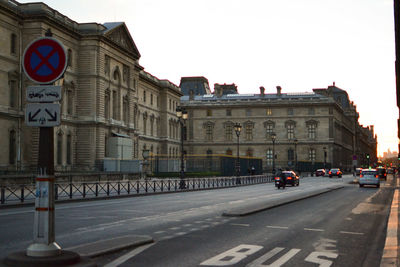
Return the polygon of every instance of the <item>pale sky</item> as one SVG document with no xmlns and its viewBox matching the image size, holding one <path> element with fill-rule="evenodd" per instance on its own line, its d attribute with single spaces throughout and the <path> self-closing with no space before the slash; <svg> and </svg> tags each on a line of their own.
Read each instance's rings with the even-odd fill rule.
<svg viewBox="0 0 400 267">
<path fill-rule="evenodd" d="M 181 76 L 203 76 L 208 78 L 212 91 L 215 83 L 235 83 L 238 87 L 239 93 L 259 93 L 259 87 L 264 85 L 267 94 L 276 92 L 276 86 L 280 84 L 283 93 L 290 92 L 311 92 L 313 88 L 325 88 L 335 82 L 336 86 L 347 91 L 351 100 L 356 104 L 362 126 L 375 125 L 375 132 L 378 137 L 378 155 L 388 150 L 397 151 L 397 119 L 400 114 L 396 105 L 393 0 L 129 0 L 43 0 L 49 6 L 79 23 L 90 22 L 100 23 L 121 21 L 125 22 L 141 54 L 140 64 L 151 74 L 161 79 L 167 79 L 179 86 Z M 20 0 L 21 3 L 33 1 Z"/>
</svg>

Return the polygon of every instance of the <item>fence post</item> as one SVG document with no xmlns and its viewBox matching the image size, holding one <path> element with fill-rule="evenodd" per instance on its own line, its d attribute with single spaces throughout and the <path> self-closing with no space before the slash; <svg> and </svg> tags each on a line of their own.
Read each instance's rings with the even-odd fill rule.
<svg viewBox="0 0 400 267">
<path fill-rule="evenodd" d="M 118 181 L 118 195 L 120 195 L 120 181 Z"/>
<path fill-rule="evenodd" d="M 72 183 L 70 180 L 69 189 L 69 198 L 72 199 Z"/>
<path fill-rule="evenodd" d="M 163 186 L 164 182 L 165 181 L 161 180 L 161 192 L 163 192 Z"/>
<path fill-rule="evenodd" d="M 99 182 L 96 182 L 96 186 L 95 193 L 96 197 L 98 197 L 98 188 Z"/>
<path fill-rule="evenodd" d="M 145 182 L 145 192 L 148 193 L 148 183 L 146 179 Z"/>
<path fill-rule="evenodd" d="M 107 196 L 109 196 L 110 192 L 110 183 L 111 182 L 107 181 Z"/>
<path fill-rule="evenodd" d="M 1 195 L 0 200 L 1 198 L 1 204 L 4 204 L 5 202 L 5 187 L 2 186 L 1 189 Z"/>
<path fill-rule="evenodd" d="M 22 184 L 21 189 L 21 202 L 24 202 L 24 187 Z"/>
<path fill-rule="evenodd" d="M 171 182 L 169 178 L 168 180 L 168 191 L 170 191 L 171 187 L 170 181 Z"/>
<path fill-rule="evenodd" d="M 58 184 L 54 184 L 54 190 L 55 196 L 55 200 L 58 200 Z"/>
<path fill-rule="evenodd" d="M 130 193 L 130 180 L 128 180 L 127 190 L 128 196 Z"/>
<path fill-rule="evenodd" d="M 86 196 L 86 183 L 83 183 L 83 198 L 87 197 Z"/>
<path fill-rule="evenodd" d="M 136 184 L 137 184 L 136 190 L 138 194 L 140 190 L 139 187 L 139 183 L 140 183 L 138 179 Z"/>
<path fill-rule="evenodd" d="M 153 192 L 156 192 L 156 181 L 153 181 L 154 189 L 153 187 Z"/>
</svg>

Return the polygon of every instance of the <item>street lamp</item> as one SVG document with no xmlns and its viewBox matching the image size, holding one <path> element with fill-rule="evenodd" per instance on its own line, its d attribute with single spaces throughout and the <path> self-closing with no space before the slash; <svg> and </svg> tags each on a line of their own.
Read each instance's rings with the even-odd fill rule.
<svg viewBox="0 0 400 267">
<path fill-rule="evenodd" d="M 323 147 L 324 153 L 324 169 L 326 169 L 326 162 L 327 154 L 326 147 Z"/>
<path fill-rule="evenodd" d="M 188 116 L 186 109 L 182 107 L 178 106 L 177 106 L 176 110 L 176 114 L 178 118 L 180 124 L 181 130 L 181 145 L 180 143 L 181 149 L 181 161 L 180 180 L 179 189 L 185 189 L 186 187 L 185 181 L 184 179 L 185 175 L 184 170 L 184 148 L 183 144 L 184 138 L 184 129 L 185 121 L 187 120 Z"/>
<path fill-rule="evenodd" d="M 294 139 L 295 149 L 295 168 L 294 168 L 296 172 L 297 170 L 297 149 L 298 139 L 296 139 L 298 138 Z"/>
<path fill-rule="evenodd" d="M 236 123 L 234 124 L 234 128 L 237 138 L 237 151 L 236 166 L 236 184 L 240 184 L 240 169 L 239 152 L 239 139 L 242 128 L 241 124 L 240 123 Z"/>
<path fill-rule="evenodd" d="M 274 175 L 276 171 L 275 168 L 275 145 L 276 137 L 276 133 L 272 132 L 274 133 L 271 133 L 271 137 L 273 145 L 273 168 L 272 170 Z"/>
</svg>

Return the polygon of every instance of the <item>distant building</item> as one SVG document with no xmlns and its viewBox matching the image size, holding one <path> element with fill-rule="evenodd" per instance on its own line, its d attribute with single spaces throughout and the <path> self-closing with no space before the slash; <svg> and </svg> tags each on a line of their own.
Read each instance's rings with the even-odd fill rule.
<svg viewBox="0 0 400 267">
<path fill-rule="evenodd" d="M 359 125 L 358 121 L 359 115 L 353 102 L 350 101 L 347 92 L 334 85 L 322 89 L 315 89 L 311 92 L 305 93 L 284 93 L 279 85 L 274 93 L 265 93 L 265 87 L 260 87 L 260 94 L 225 94 L 220 91 L 223 86 L 217 85 L 213 94 L 190 96 L 186 94 L 181 97 L 181 104 L 188 110 L 189 118 L 187 122 L 187 140 L 185 144 L 185 148 L 189 154 L 217 155 L 236 155 L 236 149 L 237 140 L 234 128 L 234 123 L 240 123 L 242 127 L 240 138 L 240 156 L 255 157 L 262 158 L 264 170 L 271 170 L 273 163 L 273 149 L 275 148 L 275 163 L 277 168 L 294 168 L 297 159 L 297 170 L 308 171 L 323 167 L 326 159 L 326 166 L 343 168 L 350 171 L 354 167 L 364 163 L 365 155 L 370 154 L 372 163 L 376 158 L 377 138 L 373 131 L 373 126 L 366 128 Z M 275 146 L 273 148 L 272 134 L 276 134 Z"/>
</svg>

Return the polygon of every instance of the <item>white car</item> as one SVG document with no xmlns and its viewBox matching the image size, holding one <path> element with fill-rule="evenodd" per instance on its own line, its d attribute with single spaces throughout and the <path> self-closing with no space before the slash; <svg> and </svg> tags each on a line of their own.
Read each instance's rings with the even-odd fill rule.
<svg viewBox="0 0 400 267">
<path fill-rule="evenodd" d="M 380 186 L 380 180 L 378 172 L 376 169 L 363 169 L 361 172 L 359 180 L 359 187 L 363 187 L 365 185 L 374 185 L 379 188 Z"/>
</svg>

